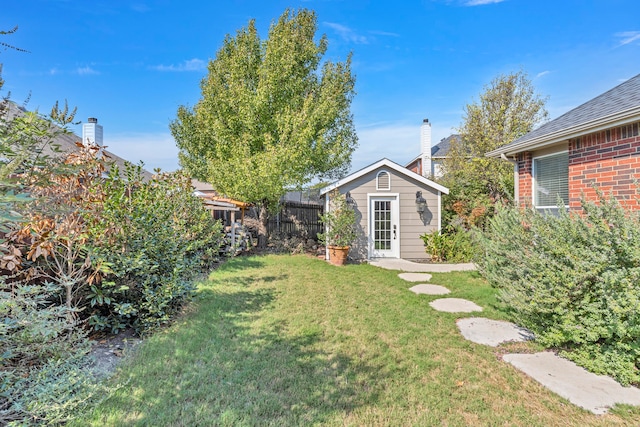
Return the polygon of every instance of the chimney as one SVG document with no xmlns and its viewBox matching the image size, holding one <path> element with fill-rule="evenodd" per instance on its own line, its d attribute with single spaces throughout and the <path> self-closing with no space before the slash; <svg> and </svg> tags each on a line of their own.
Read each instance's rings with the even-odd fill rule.
<svg viewBox="0 0 640 427">
<path fill-rule="evenodd" d="M 429 177 L 432 175 L 431 154 L 431 125 L 428 119 L 424 118 L 420 131 L 421 153 L 422 175 L 425 177 Z"/>
<path fill-rule="evenodd" d="M 98 124 L 98 119 L 92 117 L 88 119 L 88 123 L 83 123 L 82 130 L 82 137 L 83 143 L 87 144 L 96 144 L 102 147 L 103 143 L 103 127 Z"/>
</svg>

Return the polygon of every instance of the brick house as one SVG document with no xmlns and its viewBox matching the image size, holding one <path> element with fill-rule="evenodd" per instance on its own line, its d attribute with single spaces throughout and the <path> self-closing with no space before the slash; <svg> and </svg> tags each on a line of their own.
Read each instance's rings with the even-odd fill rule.
<svg viewBox="0 0 640 427">
<path fill-rule="evenodd" d="M 531 205 L 540 210 L 557 210 L 559 198 L 570 210 L 579 208 L 582 195 L 589 199 L 596 198 L 595 186 L 607 195 L 612 194 L 625 206 L 635 209 L 640 209 L 636 194 L 636 180 L 640 180 L 640 74 L 632 78 L 508 144 L 485 155 L 511 161 L 515 168 L 515 198 L 519 203 Z"/>
</svg>

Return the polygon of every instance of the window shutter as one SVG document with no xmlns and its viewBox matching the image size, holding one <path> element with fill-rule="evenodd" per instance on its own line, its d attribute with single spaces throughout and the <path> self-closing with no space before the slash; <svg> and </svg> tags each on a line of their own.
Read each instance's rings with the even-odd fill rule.
<svg viewBox="0 0 640 427">
<path fill-rule="evenodd" d="M 385 171 L 382 171 L 378 173 L 377 178 L 377 190 L 390 190 L 390 177 L 389 173 Z"/>
<path fill-rule="evenodd" d="M 535 195 L 534 202 L 537 207 L 554 207 L 558 205 L 558 196 L 566 206 L 569 200 L 568 193 L 568 152 L 558 154 L 534 159 L 535 183 Z"/>
</svg>

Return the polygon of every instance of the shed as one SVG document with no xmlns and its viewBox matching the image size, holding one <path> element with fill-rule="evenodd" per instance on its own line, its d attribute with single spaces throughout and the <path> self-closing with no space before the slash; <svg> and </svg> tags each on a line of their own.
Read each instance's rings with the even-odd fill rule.
<svg viewBox="0 0 640 427">
<path fill-rule="evenodd" d="M 420 175 L 388 159 L 384 158 L 323 188 L 319 193 L 324 196 L 325 210 L 330 209 L 328 193 L 335 189 L 347 196 L 356 211 L 357 240 L 351 248 L 349 258 L 359 260 L 381 258 L 401 258 L 415 260 L 428 260 L 421 234 L 441 229 L 441 195 L 450 192 L 447 188 Z M 426 207 L 419 208 L 417 201 L 426 202 Z"/>
</svg>

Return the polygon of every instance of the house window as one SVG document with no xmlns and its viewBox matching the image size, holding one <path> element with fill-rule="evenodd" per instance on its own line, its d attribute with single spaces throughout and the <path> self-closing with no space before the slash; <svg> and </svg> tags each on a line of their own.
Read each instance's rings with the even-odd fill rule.
<svg viewBox="0 0 640 427">
<path fill-rule="evenodd" d="M 568 182 L 568 153 L 567 151 L 539 157 L 533 159 L 534 193 L 534 204 L 537 209 L 549 210 L 553 211 L 558 209 L 558 198 L 565 206 L 569 201 Z"/>
<path fill-rule="evenodd" d="M 377 174 L 376 181 L 376 189 L 379 190 L 390 190 L 390 174 L 386 171 L 381 171 Z"/>
</svg>

